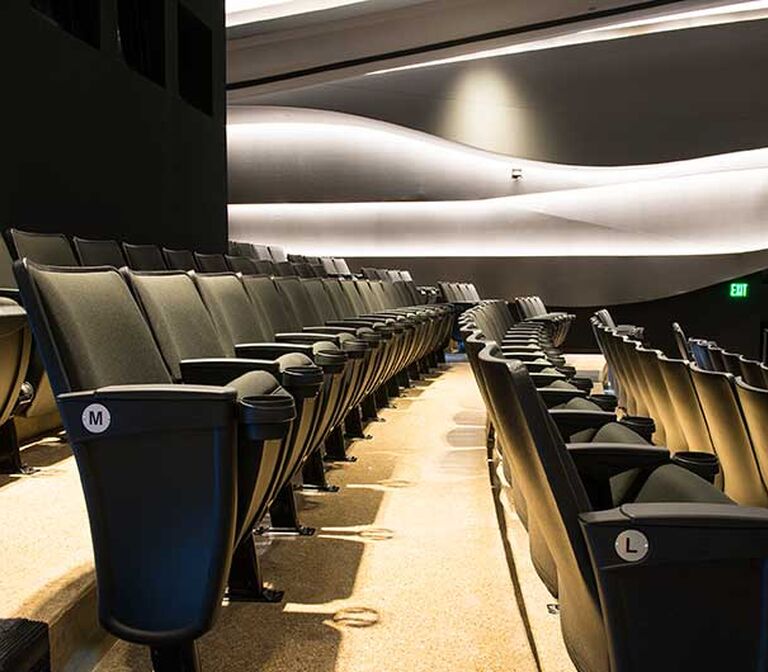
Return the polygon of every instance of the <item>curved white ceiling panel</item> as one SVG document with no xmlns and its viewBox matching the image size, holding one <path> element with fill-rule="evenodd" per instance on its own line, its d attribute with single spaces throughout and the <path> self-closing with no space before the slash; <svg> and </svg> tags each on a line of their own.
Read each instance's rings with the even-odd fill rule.
<svg viewBox="0 0 768 672">
<path fill-rule="evenodd" d="M 768 148 L 676 162 L 623 168 L 596 168 L 542 163 L 490 153 L 382 122 L 332 112 L 265 107 L 231 111 L 228 130 L 230 158 L 230 234 L 237 239 L 284 244 L 295 252 L 357 256 L 603 256 L 724 254 L 768 248 Z M 512 170 L 521 170 L 522 177 L 513 180 Z"/>
<path fill-rule="evenodd" d="M 673 162 L 625 167 L 594 167 L 557 164 L 512 157 L 474 148 L 422 132 L 368 118 L 328 111 L 264 106 L 244 108 L 230 108 L 228 128 L 230 203 L 287 202 L 323 202 L 429 200 L 467 200 L 661 179 L 768 167 L 768 148 L 758 149 Z M 521 179 L 512 179 L 514 170 L 522 171 Z"/>
</svg>

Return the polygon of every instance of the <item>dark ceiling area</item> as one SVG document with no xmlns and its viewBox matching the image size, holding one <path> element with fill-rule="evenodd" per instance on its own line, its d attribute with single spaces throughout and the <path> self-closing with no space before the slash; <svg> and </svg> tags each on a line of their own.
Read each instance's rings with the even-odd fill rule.
<svg viewBox="0 0 768 672">
<path fill-rule="evenodd" d="M 768 55 L 768 19 L 662 33 L 358 77 L 290 91 L 252 96 L 238 103 L 291 106 L 334 110 L 387 121 L 492 151 L 546 161 L 591 165 L 622 165 L 660 162 L 768 146 L 768 90 L 764 84 Z"/>
</svg>

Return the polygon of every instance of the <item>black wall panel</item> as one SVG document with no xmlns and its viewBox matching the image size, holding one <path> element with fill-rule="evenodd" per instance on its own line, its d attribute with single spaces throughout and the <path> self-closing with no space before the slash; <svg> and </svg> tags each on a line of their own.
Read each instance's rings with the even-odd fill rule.
<svg viewBox="0 0 768 672">
<path fill-rule="evenodd" d="M 127 65 L 117 42 L 117 6 L 114 0 L 100 0 L 101 39 L 99 49 L 73 36 L 31 6 L 30 0 L 4 0 L 0 13 L 0 71 L 3 90 L 0 120 L 4 140 L 0 149 L 0 225 L 40 231 L 62 231 L 66 233 L 212 250 L 224 250 L 227 234 L 223 0 L 185 0 L 185 4 L 211 29 L 213 42 L 211 70 L 213 96 L 212 115 L 205 114 L 179 97 L 176 62 L 177 46 L 177 0 L 154 0 L 164 8 L 164 77 L 148 78 Z"/>
</svg>

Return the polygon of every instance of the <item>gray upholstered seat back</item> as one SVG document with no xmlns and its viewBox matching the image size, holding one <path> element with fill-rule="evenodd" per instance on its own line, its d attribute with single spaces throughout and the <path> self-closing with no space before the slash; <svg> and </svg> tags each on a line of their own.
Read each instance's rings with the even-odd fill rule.
<svg viewBox="0 0 768 672">
<path fill-rule="evenodd" d="M 171 379 L 150 330 L 128 288 L 117 270 L 70 270 L 41 267 L 29 264 L 29 276 L 40 297 L 44 313 L 56 344 L 63 371 L 63 377 L 51 375 L 51 381 L 56 393 L 74 390 L 86 390 L 115 384 L 168 383 Z"/>
<path fill-rule="evenodd" d="M 126 275 L 137 297 L 143 308 L 167 365 L 176 381 L 181 379 L 179 364 L 180 360 L 211 357 L 234 357 L 233 345 L 221 338 L 190 276 L 184 272 L 168 273 L 139 273 L 126 271 Z"/>
<path fill-rule="evenodd" d="M 163 248 L 162 252 L 169 269 L 176 270 L 182 270 L 187 271 L 196 269 L 195 261 L 192 253 L 188 250 Z"/>
<path fill-rule="evenodd" d="M 269 336 L 270 340 L 276 333 L 286 333 L 300 330 L 300 325 L 289 304 L 279 292 L 272 279 L 264 276 L 245 276 L 242 281 L 254 306 L 257 317 L 269 325 Z"/>
<path fill-rule="evenodd" d="M 121 248 L 117 241 L 113 240 L 94 240 L 75 237 L 73 241 L 82 265 L 85 266 L 111 266 L 119 268 L 125 265 L 125 260 Z"/>
<path fill-rule="evenodd" d="M 233 345 L 270 341 L 268 325 L 260 323 L 257 319 L 254 308 L 242 283 L 235 274 L 196 274 L 195 279 L 198 289 L 222 339 Z"/>
<path fill-rule="evenodd" d="M 123 243 L 123 249 L 128 266 L 134 270 L 146 271 L 165 270 L 167 267 L 164 259 L 159 247 L 151 244 L 137 244 Z"/>
<path fill-rule="evenodd" d="M 10 228 L 9 233 L 12 239 L 19 259 L 27 258 L 36 263 L 63 266 L 79 266 L 78 261 L 67 238 L 62 234 L 33 233 Z"/>
</svg>

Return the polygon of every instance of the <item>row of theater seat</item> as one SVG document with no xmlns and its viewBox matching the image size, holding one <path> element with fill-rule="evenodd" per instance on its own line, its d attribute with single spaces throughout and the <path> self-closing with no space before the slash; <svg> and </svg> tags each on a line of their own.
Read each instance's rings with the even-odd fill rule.
<svg viewBox="0 0 768 672">
<path fill-rule="evenodd" d="M 461 320 L 470 362 L 489 415 L 489 454 L 498 464 L 500 477 L 510 485 L 516 511 L 527 528 L 534 566 L 549 590 L 558 598 L 562 636 L 575 667 L 581 672 L 632 672 L 692 670 L 757 669 L 764 668 L 764 568 L 768 559 L 768 510 L 741 506 L 719 488 L 716 482 L 717 460 L 700 445 L 675 452 L 652 443 L 659 418 L 625 415 L 619 406 L 628 405 L 635 414 L 648 411 L 648 401 L 639 385 L 640 361 L 627 362 L 614 344 L 608 347 L 609 365 L 618 366 L 619 396 L 592 394 L 559 365 L 562 354 L 553 344 L 551 325 L 516 320 L 505 302 L 484 302 L 464 313 Z M 629 339 L 596 319 L 593 324 L 599 339 L 626 343 Z M 689 402 L 667 400 L 668 410 L 684 414 L 690 411 Z M 753 404 L 768 410 L 768 392 L 759 390 Z"/>
<path fill-rule="evenodd" d="M 20 260 L 13 265 L 20 293 L 77 461 L 86 498 L 95 553 L 101 624 L 115 636 L 151 646 L 155 671 L 196 669 L 195 640 L 210 628 L 225 592 L 230 600 L 277 601 L 282 595 L 264 587 L 252 535 L 268 512 L 271 532 L 306 535 L 314 532 L 300 524 L 294 492 L 298 484 L 316 490 L 335 491 L 325 478 L 324 460 L 352 460 L 346 453 L 346 440 L 363 437 L 364 424 L 415 378 L 440 364 L 453 319 L 451 305 L 415 305 L 405 282 L 235 274 L 231 270 L 209 273 L 180 270 L 138 270 L 115 266 L 100 257 L 96 265 L 79 267 L 66 237 L 9 231 Z M 98 251 L 114 253 L 115 245 L 85 245 L 79 238 L 73 242 L 83 262 Z"/>
<path fill-rule="evenodd" d="M 722 468 L 722 479 L 725 493 L 739 504 L 768 507 L 768 393 L 763 365 L 736 356 L 729 361 L 733 371 L 726 370 L 725 359 L 718 360 L 723 369 L 701 367 L 698 358 L 709 364 L 723 351 L 698 339 L 681 339 L 682 350 L 680 358 L 671 358 L 628 337 L 593 323 L 598 341 L 614 377 L 621 405 L 630 413 L 651 416 L 656 422 L 656 440 L 668 446 L 673 451 L 702 451 L 717 457 Z M 750 374 L 752 382 L 745 380 L 744 371 Z M 691 354 L 692 350 L 699 352 L 697 360 Z"/>
<path fill-rule="evenodd" d="M 768 366 L 764 363 L 747 357 L 739 353 L 728 351 L 719 346 L 713 341 L 697 338 L 687 338 L 679 324 L 673 322 L 673 328 L 679 353 L 682 357 L 695 362 L 698 367 L 705 370 L 731 374 L 736 377 L 742 377 L 745 382 L 750 385 L 764 388 L 768 387 Z"/>
<path fill-rule="evenodd" d="M 439 281 L 438 286 L 442 300 L 446 302 L 458 304 L 473 304 L 478 302 L 481 298 L 478 291 L 473 283 L 466 283 Z"/>
</svg>

